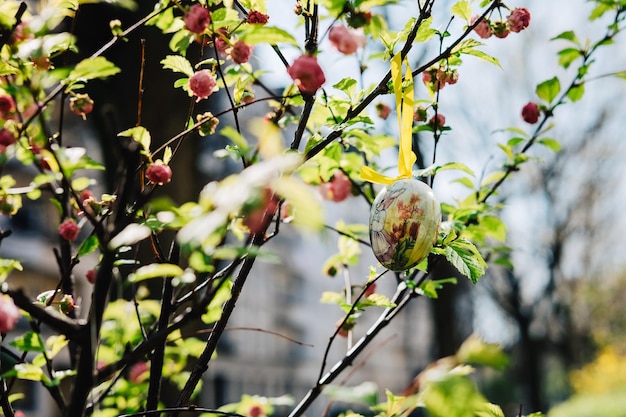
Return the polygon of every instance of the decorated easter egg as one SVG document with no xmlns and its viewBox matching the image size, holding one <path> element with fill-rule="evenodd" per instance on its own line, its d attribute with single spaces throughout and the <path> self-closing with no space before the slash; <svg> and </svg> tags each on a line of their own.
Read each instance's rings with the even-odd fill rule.
<svg viewBox="0 0 626 417">
<path fill-rule="evenodd" d="M 380 191 L 373 203 L 370 214 L 369 223 L 369 229 L 371 245 L 375 256 L 382 265 L 391 270 L 398 271 L 406 270 L 416 265 L 427 256 L 436 240 L 441 218 L 440 206 L 430 187 L 422 182 L 414 179 L 403 179 L 395 182 Z"/>
</svg>

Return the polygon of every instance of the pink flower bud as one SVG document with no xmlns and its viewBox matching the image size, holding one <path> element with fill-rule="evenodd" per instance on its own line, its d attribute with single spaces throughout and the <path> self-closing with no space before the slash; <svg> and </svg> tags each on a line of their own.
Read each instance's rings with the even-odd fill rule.
<svg viewBox="0 0 626 417">
<path fill-rule="evenodd" d="M 254 24 L 258 24 L 263 25 L 267 23 L 269 19 L 269 16 L 256 10 L 250 10 L 247 17 L 247 23 Z"/>
<path fill-rule="evenodd" d="M 537 123 L 540 115 L 540 110 L 537 104 L 533 102 L 529 102 L 523 107 L 521 112 L 522 118 L 526 123 L 532 124 Z"/>
<path fill-rule="evenodd" d="M 87 280 L 90 284 L 94 284 L 96 278 L 97 272 L 98 271 L 94 268 L 89 270 L 88 270 L 85 275 L 85 276 Z"/>
<path fill-rule="evenodd" d="M 172 175 L 172 171 L 169 166 L 162 163 L 154 163 L 149 166 L 146 171 L 146 176 L 149 181 L 154 184 L 161 185 L 168 184 L 171 180 Z"/>
<path fill-rule="evenodd" d="M 196 3 L 190 9 L 185 15 L 184 18 L 185 28 L 191 32 L 199 34 L 205 31 L 209 24 L 211 20 L 209 11 L 200 4 Z"/>
<path fill-rule="evenodd" d="M 84 120 L 86 115 L 92 112 L 94 104 L 94 101 L 90 98 L 88 94 L 78 94 L 72 97 L 71 97 L 69 102 L 70 110 L 77 115 L 82 116 Z"/>
<path fill-rule="evenodd" d="M 517 33 L 525 29 L 529 26 L 531 18 L 531 14 L 527 8 L 514 8 L 511 12 L 507 19 L 508 26 L 511 32 Z"/>
<path fill-rule="evenodd" d="M 348 13 L 346 20 L 349 26 L 353 28 L 360 28 L 370 23 L 372 19 L 372 15 L 371 11 L 367 10 L 366 11 L 360 10 L 353 10 Z"/>
<path fill-rule="evenodd" d="M 496 37 L 501 38 L 505 38 L 509 35 L 510 31 L 508 26 L 506 22 L 500 21 L 498 21 L 494 23 L 493 28 L 493 33 Z"/>
<path fill-rule="evenodd" d="M 213 39 L 216 49 L 222 56 L 226 56 L 226 51 L 229 46 L 229 35 L 227 29 L 223 27 L 216 29 Z"/>
<path fill-rule="evenodd" d="M 20 317 L 20 311 L 14 303 L 13 299 L 7 295 L 0 295 L 0 333 L 5 333 L 13 330 L 16 324 Z"/>
<path fill-rule="evenodd" d="M 64 239 L 70 241 L 74 241 L 78 236 L 80 229 L 78 225 L 72 220 L 67 220 L 59 225 L 58 231 L 60 236 Z"/>
<path fill-rule="evenodd" d="M 338 169 L 333 172 L 333 178 L 328 182 L 320 185 L 320 191 L 324 199 L 336 202 L 344 201 L 351 194 L 352 184 L 348 176 Z"/>
<path fill-rule="evenodd" d="M 329 32 L 329 39 L 332 45 L 340 52 L 346 55 L 353 54 L 359 48 L 365 46 L 365 39 L 362 34 L 348 29 L 342 25 L 334 25 Z"/>
<path fill-rule="evenodd" d="M 3 149 L 7 147 L 16 143 L 17 139 L 14 134 L 10 130 L 5 128 L 1 128 L 0 131 L 0 149 Z"/>
<path fill-rule="evenodd" d="M 253 49 L 253 47 L 244 43 L 243 41 L 239 40 L 233 46 L 230 54 L 232 59 L 234 63 L 240 64 L 248 62 L 248 61 Z"/>
<path fill-rule="evenodd" d="M 413 121 L 417 122 L 425 122 L 427 119 L 427 109 L 421 106 L 420 106 L 414 109 Z"/>
<path fill-rule="evenodd" d="M 483 18 L 477 25 L 474 30 L 479 37 L 486 39 L 492 36 L 493 32 L 492 28 L 491 28 L 489 20 Z M 475 16 L 469 21 L 472 26 L 481 16 Z"/>
<path fill-rule="evenodd" d="M 68 314 L 72 313 L 76 308 L 76 306 L 72 295 L 68 294 L 64 294 L 60 301 L 59 302 L 59 308 L 62 313 L 67 315 Z"/>
<path fill-rule="evenodd" d="M 428 126 L 430 126 L 434 131 L 441 130 L 441 128 L 445 126 L 446 119 L 443 115 L 438 113 L 436 116 L 431 117 L 431 118 L 428 122 Z"/>
<path fill-rule="evenodd" d="M 301 92 L 313 94 L 325 83 L 325 76 L 315 57 L 307 55 L 302 55 L 294 61 L 292 65 L 287 68 L 288 73 L 295 83 Z"/>
<path fill-rule="evenodd" d="M 375 109 L 377 113 L 378 117 L 383 118 L 381 119 L 385 120 L 388 118 L 391 113 L 391 107 L 384 103 L 380 102 L 379 102 L 375 105 Z"/>
<path fill-rule="evenodd" d="M 1 96 L 0 94 L 0 117 L 4 118 L 11 112 L 15 109 L 15 103 L 13 99 L 10 95 L 6 94 L 2 94 Z"/>
<path fill-rule="evenodd" d="M 196 102 L 209 97 L 213 93 L 217 83 L 212 73 L 208 70 L 202 70 L 196 72 L 193 76 L 189 78 L 189 88 L 191 91 L 197 98 Z"/>
<path fill-rule="evenodd" d="M 129 377 L 129 381 L 135 384 L 142 382 L 146 377 L 149 370 L 149 367 L 147 363 L 142 361 L 137 363 L 130 368 L 128 379 Z"/>
</svg>

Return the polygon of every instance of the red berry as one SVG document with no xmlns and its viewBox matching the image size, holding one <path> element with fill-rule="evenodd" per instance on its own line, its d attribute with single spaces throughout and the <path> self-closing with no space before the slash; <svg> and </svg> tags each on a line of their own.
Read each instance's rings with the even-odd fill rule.
<svg viewBox="0 0 626 417">
<path fill-rule="evenodd" d="M 301 92 L 313 94 L 325 83 L 325 76 L 315 57 L 307 55 L 302 55 L 294 61 L 292 65 L 287 68 L 288 73 L 295 83 Z"/>
<path fill-rule="evenodd" d="M 193 94 L 197 97 L 197 102 L 203 99 L 207 98 L 213 93 L 217 83 L 212 73 L 208 70 L 203 70 L 196 72 L 193 76 L 189 78 L 189 88 Z"/>
<path fill-rule="evenodd" d="M 184 18 L 185 28 L 191 32 L 199 34 L 205 31 L 209 24 L 211 20 L 209 11 L 200 4 L 194 4 L 190 9 L 185 15 Z"/>
<path fill-rule="evenodd" d="M 146 172 L 146 176 L 149 181 L 154 184 L 161 185 L 167 184 L 171 181 L 172 173 L 171 168 L 167 165 L 160 163 L 154 163 L 147 168 Z"/>
<path fill-rule="evenodd" d="M 391 113 L 391 107 L 384 103 L 380 102 L 379 102 L 375 105 L 375 109 L 378 116 L 384 120 L 388 118 Z"/>
<path fill-rule="evenodd" d="M 78 225 L 72 220 L 67 220 L 59 225 L 58 231 L 61 237 L 69 241 L 74 241 L 78 236 L 80 229 Z"/>
<path fill-rule="evenodd" d="M 521 112 L 522 118 L 526 123 L 532 124 L 537 123 L 540 115 L 540 110 L 537 104 L 533 102 L 529 102 L 523 107 Z"/>
</svg>

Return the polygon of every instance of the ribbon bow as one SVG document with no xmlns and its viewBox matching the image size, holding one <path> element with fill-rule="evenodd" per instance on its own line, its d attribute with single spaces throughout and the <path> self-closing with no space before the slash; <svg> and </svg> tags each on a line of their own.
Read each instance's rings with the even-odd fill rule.
<svg viewBox="0 0 626 417">
<path fill-rule="evenodd" d="M 400 132 L 398 164 L 398 169 L 399 175 L 392 178 L 379 173 L 367 166 L 363 166 L 361 170 L 361 179 L 374 183 L 388 185 L 400 179 L 408 179 L 412 178 L 412 168 L 416 160 L 416 156 L 412 150 L 412 134 L 414 95 L 411 70 L 405 58 L 406 66 L 406 73 L 405 78 L 409 85 L 403 92 L 402 83 L 402 64 L 401 53 L 399 52 L 391 59 L 391 74 L 393 89 L 395 97 L 398 121 Z"/>
</svg>

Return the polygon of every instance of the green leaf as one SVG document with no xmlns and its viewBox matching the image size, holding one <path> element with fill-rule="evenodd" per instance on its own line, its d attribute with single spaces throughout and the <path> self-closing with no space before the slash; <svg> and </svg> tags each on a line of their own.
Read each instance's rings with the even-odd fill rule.
<svg viewBox="0 0 626 417">
<path fill-rule="evenodd" d="M 192 65 L 187 59 L 182 56 L 178 55 L 167 55 L 164 59 L 160 61 L 164 69 L 170 69 L 175 72 L 179 72 L 184 74 L 190 77 L 194 75 L 194 71 Z"/>
<path fill-rule="evenodd" d="M 462 0 L 454 4 L 451 9 L 451 13 L 456 16 L 461 18 L 469 22 L 472 16 L 472 12 L 471 7 L 468 1 Z"/>
<path fill-rule="evenodd" d="M 577 102 L 577 101 L 581 100 L 584 95 L 585 90 L 584 83 L 579 83 L 581 84 L 577 84 L 571 88 L 570 89 L 567 93 L 567 97 L 573 102 Z"/>
<path fill-rule="evenodd" d="M 15 74 L 19 73 L 19 69 L 18 68 L 11 65 L 10 63 L 6 62 L 0 62 L 0 76 L 12 75 Z"/>
<path fill-rule="evenodd" d="M 184 270 L 180 267 L 178 265 L 165 263 L 153 263 L 139 268 L 133 273 L 128 276 L 128 281 L 134 283 L 149 279 L 167 277 L 180 277 L 184 274 Z"/>
<path fill-rule="evenodd" d="M 562 148 L 560 143 L 558 140 L 550 138 L 544 138 L 546 139 L 542 139 L 538 140 L 538 144 L 539 143 L 555 152 L 559 152 Z"/>
<path fill-rule="evenodd" d="M 559 78 L 555 77 L 545 81 L 537 85 L 536 89 L 536 93 L 538 97 L 547 102 L 550 103 L 556 98 L 559 93 L 561 89 Z"/>
<path fill-rule="evenodd" d="M 140 225 L 135 223 L 132 223 L 127 226 L 121 231 L 109 242 L 108 247 L 113 250 L 120 248 L 122 246 L 131 245 L 137 243 L 142 240 L 150 236 L 151 232 L 150 228 L 144 225 Z"/>
<path fill-rule="evenodd" d="M 476 412 L 476 417 L 505 417 L 505 415 L 500 407 L 500 406 L 490 403 L 486 403 L 485 405 L 485 409 Z"/>
<path fill-rule="evenodd" d="M 231 292 L 232 284 L 230 281 L 226 281 L 217 291 L 213 298 L 209 304 L 207 311 L 202 317 L 202 321 L 206 324 L 210 324 L 216 322 L 221 318 L 223 310 L 223 306 L 231 297 Z"/>
<path fill-rule="evenodd" d="M 70 85 L 76 82 L 84 82 L 90 80 L 99 78 L 102 79 L 115 75 L 121 71 L 117 66 L 103 57 L 98 57 L 94 58 L 87 58 L 78 63 L 70 73 L 67 79 L 66 84 Z"/>
<path fill-rule="evenodd" d="M 82 242 L 78 249 L 77 256 L 79 258 L 91 253 L 97 249 L 99 245 L 99 241 L 96 235 L 91 235 Z"/>
<path fill-rule="evenodd" d="M 47 378 L 41 368 L 31 364 L 25 363 L 18 363 L 13 368 L 1 376 L 6 377 L 16 377 L 20 379 L 35 381 L 47 381 Z"/>
<path fill-rule="evenodd" d="M 137 142 L 141 144 L 146 152 L 149 152 L 151 143 L 151 136 L 149 131 L 145 127 L 141 126 L 137 126 L 132 128 L 131 128 L 118 133 L 117 137 L 128 137 L 132 138 Z"/>
<path fill-rule="evenodd" d="M 475 48 L 483 45 L 484 44 L 474 39 L 466 39 L 458 44 L 452 51 L 453 54 L 464 54 L 474 56 L 478 58 L 494 64 L 500 66 L 499 62 L 496 58 L 489 55 Z"/>
<path fill-rule="evenodd" d="M 418 30 L 414 41 L 417 42 L 422 43 L 427 41 L 434 36 L 437 32 L 436 30 L 431 28 L 433 17 L 429 17 L 423 20 Z"/>
<path fill-rule="evenodd" d="M 246 30 L 241 36 L 241 40 L 250 45 L 254 45 L 263 43 L 272 45 L 280 43 L 285 43 L 296 46 L 298 45 L 296 39 L 287 31 L 275 27 L 256 25 L 246 25 Z"/>
<path fill-rule="evenodd" d="M 502 371 L 509 363 L 509 359 L 508 357 L 497 344 L 486 343 L 477 336 L 476 335 L 472 335 L 463 342 L 456 354 L 457 359 L 461 363 L 473 364 L 478 365 L 488 366 Z"/>
<path fill-rule="evenodd" d="M 473 243 L 465 239 L 458 239 L 451 242 L 445 249 L 445 257 L 459 272 L 469 278 L 473 283 L 477 283 L 480 277 L 485 274 L 486 263 Z"/>
<path fill-rule="evenodd" d="M 15 338 L 10 344 L 14 347 L 24 352 L 45 352 L 45 347 L 40 335 L 32 331 L 28 331 L 22 335 Z"/>
<path fill-rule="evenodd" d="M 566 69 L 576 60 L 582 57 L 582 53 L 579 49 L 573 48 L 566 48 L 558 52 L 559 60 L 558 58 L 559 65 Z"/>
<path fill-rule="evenodd" d="M 413 175 L 416 177 L 425 177 L 429 176 L 434 175 L 440 171 L 455 170 L 459 170 L 467 173 L 472 176 L 476 174 L 468 167 L 464 164 L 457 162 L 450 162 L 440 165 L 434 164 L 421 170 L 415 171 Z"/>
<path fill-rule="evenodd" d="M 579 45 L 579 41 L 576 35 L 573 31 L 565 31 L 554 37 L 550 40 L 557 40 L 561 39 L 569 41 L 577 45 Z"/>
</svg>

